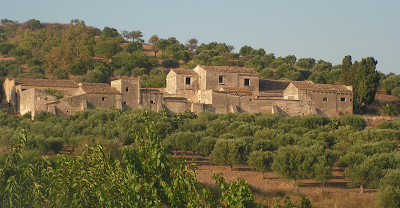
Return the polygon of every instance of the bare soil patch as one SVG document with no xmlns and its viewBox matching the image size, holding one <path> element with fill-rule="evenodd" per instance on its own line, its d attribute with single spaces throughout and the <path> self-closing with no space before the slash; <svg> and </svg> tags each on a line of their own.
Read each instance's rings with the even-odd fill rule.
<svg viewBox="0 0 400 208">
<path fill-rule="evenodd" d="M 355 207 L 380 207 L 376 202 L 376 190 L 372 189 L 364 189 L 364 194 L 359 193 L 359 188 L 348 188 L 342 169 L 335 168 L 333 173 L 334 177 L 330 182 L 325 185 L 322 192 L 320 183 L 311 179 L 296 180 L 282 178 L 275 173 L 271 172 L 262 173 L 251 169 L 248 165 L 233 166 L 232 172 L 229 166 L 215 166 L 210 164 L 209 158 L 197 155 L 193 156 L 190 151 L 186 156 L 188 164 L 193 163 L 197 164 L 196 176 L 198 181 L 208 186 L 212 191 L 217 192 L 217 188 L 212 178 L 214 173 L 222 173 L 227 182 L 242 178 L 246 180 L 254 194 L 257 202 L 262 204 L 271 203 L 278 199 L 283 204 L 285 196 L 290 196 L 294 202 L 298 202 L 301 196 L 305 196 L 312 201 L 313 206 L 324 207 L 342 207 L 346 208 Z"/>
</svg>

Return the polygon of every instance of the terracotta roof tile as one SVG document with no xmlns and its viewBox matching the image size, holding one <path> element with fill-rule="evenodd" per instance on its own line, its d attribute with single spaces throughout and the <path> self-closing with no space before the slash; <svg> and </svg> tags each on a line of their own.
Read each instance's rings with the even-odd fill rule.
<svg viewBox="0 0 400 208">
<path fill-rule="evenodd" d="M 290 83 L 290 81 L 284 80 L 266 80 L 260 79 L 259 82 L 259 91 L 284 91 Z"/>
<path fill-rule="evenodd" d="M 162 93 L 159 88 L 142 88 L 141 87 L 140 92 L 143 93 L 158 94 L 162 94 Z"/>
<path fill-rule="evenodd" d="M 105 83 L 79 83 L 79 85 L 84 92 L 88 94 L 120 94 L 120 92 L 116 89 Z"/>
<path fill-rule="evenodd" d="M 251 68 L 238 67 L 222 66 L 210 66 L 198 65 L 201 67 L 205 70 L 208 71 L 220 72 L 231 73 L 243 73 L 255 75 L 258 75 L 257 71 Z"/>
<path fill-rule="evenodd" d="M 21 78 L 14 78 L 16 86 L 17 85 L 31 86 L 44 87 L 57 87 L 74 88 L 78 88 L 78 86 L 76 82 L 72 80 L 61 80 L 43 79 L 39 79 Z"/>
<path fill-rule="evenodd" d="M 172 71 L 173 71 L 177 74 L 190 74 L 197 75 L 197 73 L 192 70 L 182 69 L 172 69 Z"/>
<path fill-rule="evenodd" d="M 249 94 L 250 96 L 251 92 L 251 89 L 248 87 L 222 87 L 218 90 L 213 90 L 216 92 L 232 93 Z"/>
<path fill-rule="evenodd" d="M 167 102 L 187 102 L 187 98 L 183 97 L 164 97 L 163 100 Z"/>
<path fill-rule="evenodd" d="M 304 89 L 320 91 L 334 91 L 347 92 L 351 92 L 351 90 L 350 90 L 343 85 L 324 84 L 314 84 L 313 82 L 309 81 L 291 81 L 292 84 L 299 89 Z"/>
</svg>

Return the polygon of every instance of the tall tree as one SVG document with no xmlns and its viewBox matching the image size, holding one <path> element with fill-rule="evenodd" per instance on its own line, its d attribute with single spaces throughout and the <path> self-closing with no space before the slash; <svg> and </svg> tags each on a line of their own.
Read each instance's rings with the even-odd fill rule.
<svg viewBox="0 0 400 208">
<path fill-rule="evenodd" d="M 103 30 L 103 31 L 101 35 L 102 36 L 106 38 L 110 38 L 117 37 L 119 34 L 117 30 L 115 28 L 105 27 Z"/>
<path fill-rule="evenodd" d="M 375 97 L 379 84 L 380 77 L 376 69 L 376 65 L 378 62 L 372 57 L 367 57 L 366 59 L 362 59 L 357 66 L 355 78 L 357 87 L 356 90 L 356 100 L 362 109 L 363 112 L 365 112 L 367 106 L 371 104 Z"/>
<path fill-rule="evenodd" d="M 352 59 L 350 55 L 348 55 L 342 60 L 342 64 L 340 78 L 340 83 L 346 85 L 350 86 L 354 86 L 355 82 L 355 68 L 352 67 Z"/>
<path fill-rule="evenodd" d="M 153 37 L 152 35 L 148 41 L 149 44 L 152 44 L 152 49 L 154 52 L 156 57 L 157 52 L 163 49 L 163 45 L 160 43 L 158 35 L 153 35 Z"/>
<path fill-rule="evenodd" d="M 353 86 L 354 110 L 364 113 L 369 105 L 373 102 L 377 89 L 379 85 L 380 76 L 376 69 L 376 65 L 378 62 L 372 57 L 367 57 L 365 60 L 364 58 L 359 62 L 355 61 L 352 65 L 351 56 L 348 55 L 343 59 L 342 64 L 342 70 L 340 76 L 340 83 L 346 85 Z"/>
<path fill-rule="evenodd" d="M 139 42 L 143 42 L 139 40 L 141 40 L 141 37 L 143 37 L 143 35 L 141 31 L 133 31 L 129 32 L 129 37 L 135 41 L 135 40 Z"/>
<path fill-rule="evenodd" d="M 124 38 L 128 40 L 129 39 L 130 39 L 129 31 L 125 30 L 122 30 L 121 33 Z"/>
<path fill-rule="evenodd" d="M 153 37 L 152 35 L 148 41 L 149 44 L 155 44 L 159 39 L 158 35 L 153 35 Z"/>
<path fill-rule="evenodd" d="M 62 31 L 62 35 L 61 40 L 59 47 L 53 47 L 49 54 L 47 54 L 46 59 L 50 73 L 54 69 L 58 67 L 69 68 L 73 65 L 87 66 L 91 61 L 94 54 L 95 34 L 94 29 L 90 27 L 86 27 L 85 22 L 75 19 L 77 20 L 71 20 L 71 23 Z M 84 71 L 83 74 L 87 71 Z"/>
<path fill-rule="evenodd" d="M 243 56 L 246 56 L 251 54 L 254 50 L 251 46 L 248 46 L 246 45 L 240 48 L 242 49 L 239 50 L 239 54 Z"/>
<path fill-rule="evenodd" d="M 197 48 L 198 40 L 194 38 L 192 38 L 188 40 L 186 45 L 189 49 L 191 51 L 195 50 Z"/>
</svg>

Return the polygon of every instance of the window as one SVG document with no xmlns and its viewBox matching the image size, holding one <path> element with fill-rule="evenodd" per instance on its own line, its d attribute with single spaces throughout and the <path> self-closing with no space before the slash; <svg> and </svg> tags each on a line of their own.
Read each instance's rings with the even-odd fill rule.
<svg viewBox="0 0 400 208">
<path fill-rule="evenodd" d="M 102 97 L 102 101 L 105 101 L 106 98 L 104 97 Z"/>
<path fill-rule="evenodd" d="M 73 103 L 74 103 L 74 99 L 71 99 L 70 102 Z"/>
<path fill-rule="evenodd" d="M 127 86 L 126 88 L 126 92 L 130 91 L 129 90 Z"/>
<path fill-rule="evenodd" d="M 149 102 L 152 104 L 154 104 L 154 101 L 152 100 Z"/>
<path fill-rule="evenodd" d="M 125 101 L 123 101 L 123 104 L 126 105 L 128 103 Z"/>
<path fill-rule="evenodd" d="M 222 84 L 224 80 L 224 76 L 220 75 L 222 76 L 219 76 L 219 83 Z"/>
<path fill-rule="evenodd" d="M 328 101 L 328 99 L 329 98 L 325 97 L 324 96 L 323 101 Z"/>
<path fill-rule="evenodd" d="M 342 100 L 340 101 L 346 101 L 346 98 L 344 97 L 339 98 Z"/>
<path fill-rule="evenodd" d="M 186 79 L 185 83 L 188 85 L 192 84 L 191 83 L 191 77 L 186 77 Z"/>
<path fill-rule="evenodd" d="M 250 84 L 250 80 L 248 79 L 244 79 L 244 86 L 249 86 Z"/>
</svg>

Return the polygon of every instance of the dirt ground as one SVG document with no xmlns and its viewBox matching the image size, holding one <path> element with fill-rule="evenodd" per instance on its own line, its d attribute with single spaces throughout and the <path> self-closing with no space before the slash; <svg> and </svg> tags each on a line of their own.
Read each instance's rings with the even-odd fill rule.
<svg viewBox="0 0 400 208">
<path fill-rule="evenodd" d="M 311 200 L 313 206 L 324 207 L 342 207 L 346 208 L 359 207 L 379 207 L 375 200 L 376 190 L 372 189 L 364 189 L 364 194 L 360 194 L 360 188 L 348 188 L 343 174 L 343 170 L 336 168 L 333 173 L 335 178 L 325 185 L 322 192 L 321 188 L 321 184 L 314 180 L 308 179 L 300 180 L 296 181 L 288 179 L 284 179 L 272 172 L 267 172 L 263 175 L 261 172 L 253 170 L 248 165 L 233 166 L 232 172 L 229 166 L 214 166 L 209 164 L 209 158 L 196 155 L 193 161 L 191 152 L 187 152 L 187 163 L 196 163 L 198 168 L 196 171 L 198 181 L 207 185 L 212 190 L 216 192 L 217 188 L 211 177 L 216 173 L 222 173 L 226 181 L 232 181 L 242 177 L 249 185 L 256 198 L 256 201 L 263 204 L 271 203 L 275 200 L 279 200 L 283 202 L 285 196 L 290 196 L 294 202 L 298 202 L 300 196 L 305 196 Z"/>
</svg>

